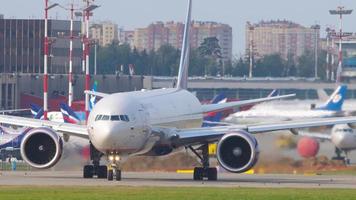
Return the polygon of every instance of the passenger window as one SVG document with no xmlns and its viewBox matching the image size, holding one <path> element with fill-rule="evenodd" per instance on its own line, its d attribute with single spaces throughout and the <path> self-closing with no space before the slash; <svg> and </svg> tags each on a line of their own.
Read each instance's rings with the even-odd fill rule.
<svg viewBox="0 0 356 200">
<path fill-rule="evenodd" d="M 124 115 L 120 115 L 120 120 L 122 121 L 126 121 Z"/>
<path fill-rule="evenodd" d="M 111 121 L 120 121 L 120 117 L 118 115 L 115 115 L 111 116 Z"/>
<path fill-rule="evenodd" d="M 110 116 L 106 115 L 104 115 L 101 120 L 106 121 L 110 120 Z"/>
</svg>

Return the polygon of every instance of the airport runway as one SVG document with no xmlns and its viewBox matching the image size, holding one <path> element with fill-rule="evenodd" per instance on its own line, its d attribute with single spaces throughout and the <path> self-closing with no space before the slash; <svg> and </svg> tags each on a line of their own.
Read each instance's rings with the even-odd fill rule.
<svg viewBox="0 0 356 200">
<path fill-rule="evenodd" d="M 48 171 L 44 172 L 0 172 L 0 186 L 20 185 L 43 186 L 135 186 L 166 187 L 248 187 L 299 188 L 356 188 L 356 176 L 325 176 L 313 175 L 309 176 L 297 175 L 256 175 L 220 173 L 219 176 L 219 181 L 214 182 L 208 181 L 192 181 L 192 174 L 162 173 L 161 172 L 151 173 L 123 172 L 123 180 L 119 182 L 115 181 L 110 182 L 105 179 L 85 179 L 81 178 L 82 172 L 69 172 Z"/>
</svg>

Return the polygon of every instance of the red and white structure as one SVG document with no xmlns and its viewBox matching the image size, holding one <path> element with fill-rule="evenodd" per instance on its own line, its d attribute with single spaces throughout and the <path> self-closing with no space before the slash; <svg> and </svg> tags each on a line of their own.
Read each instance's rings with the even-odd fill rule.
<svg viewBox="0 0 356 200">
<path fill-rule="evenodd" d="M 346 10 L 343 6 L 339 6 L 336 10 L 331 10 L 328 12 L 332 15 L 339 15 L 339 21 L 340 19 L 339 28 L 339 36 L 338 34 L 339 40 L 339 44 L 338 61 L 338 66 L 336 74 L 336 81 L 337 83 L 341 82 L 341 77 L 343 60 L 342 49 L 343 33 L 343 15 L 349 15 L 351 14 L 353 10 Z"/>
<path fill-rule="evenodd" d="M 44 66 L 43 85 L 43 90 L 44 94 L 43 95 L 43 99 L 44 119 L 46 120 L 49 118 L 47 117 L 48 111 L 48 65 L 49 47 L 48 28 L 48 10 L 58 5 L 57 3 L 50 5 L 48 5 L 49 0 L 45 0 L 45 17 L 44 44 Z"/>
<path fill-rule="evenodd" d="M 98 6 L 93 4 L 90 4 L 90 0 L 86 0 L 87 6 L 84 10 L 85 22 L 85 39 L 84 37 L 85 48 L 84 53 L 85 51 L 85 90 L 88 91 L 90 90 L 90 63 L 89 59 L 90 47 L 89 28 L 89 18 L 92 10 L 93 10 L 99 7 Z M 89 95 L 87 94 L 85 94 L 85 107 L 86 119 L 89 115 Z"/>
<path fill-rule="evenodd" d="M 70 108 L 72 106 L 73 98 L 73 43 L 74 37 L 73 33 L 74 19 L 74 7 L 72 3 L 70 9 L 71 13 L 70 28 L 70 42 L 69 59 L 69 70 L 68 79 L 69 83 L 68 96 L 68 104 Z"/>
</svg>

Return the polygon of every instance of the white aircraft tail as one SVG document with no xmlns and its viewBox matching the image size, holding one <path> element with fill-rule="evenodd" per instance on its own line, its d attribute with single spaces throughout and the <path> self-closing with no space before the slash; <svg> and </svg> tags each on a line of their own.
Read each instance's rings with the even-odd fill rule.
<svg viewBox="0 0 356 200">
<path fill-rule="evenodd" d="M 185 25 L 184 32 L 182 48 L 180 62 L 178 78 L 176 87 L 179 89 L 187 89 L 188 75 L 189 62 L 190 46 L 190 37 L 191 21 L 192 1 L 193 0 L 188 0 L 188 8 Z"/>
</svg>

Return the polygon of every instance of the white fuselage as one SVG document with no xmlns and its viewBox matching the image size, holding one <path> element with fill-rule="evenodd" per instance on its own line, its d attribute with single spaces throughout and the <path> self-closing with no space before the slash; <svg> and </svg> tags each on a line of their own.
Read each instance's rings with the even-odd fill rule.
<svg viewBox="0 0 356 200">
<path fill-rule="evenodd" d="M 331 135 L 331 140 L 334 145 L 338 148 L 345 151 L 352 150 L 356 149 L 356 130 L 351 128 L 347 125 L 335 125 L 332 130 Z"/>
<path fill-rule="evenodd" d="M 225 121 L 231 122 L 248 123 L 253 122 L 253 123 L 270 121 L 283 120 L 299 119 L 312 118 L 318 118 L 333 117 L 337 115 L 338 113 L 334 111 L 322 110 L 312 110 L 306 106 L 302 106 L 294 104 L 285 104 L 289 106 L 283 106 L 272 104 L 266 105 L 258 105 L 250 110 L 237 112 L 229 116 Z M 281 105 L 285 102 L 280 102 Z"/>
<path fill-rule="evenodd" d="M 190 128 L 201 127 L 203 121 L 202 108 L 198 99 L 192 94 L 186 90 L 170 89 L 160 89 L 158 90 L 133 92 L 123 93 L 117 93 L 105 97 L 98 102 L 90 114 L 88 120 L 88 129 L 90 139 L 94 146 L 100 151 L 104 153 L 131 154 L 135 153 L 143 149 L 151 134 L 151 127 L 161 127 Z M 110 120 L 107 116 L 117 119 L 117 116 L 126 116 L 130 120 Z M 106 116 L 99 120 L 98 117 Z"/>
</svg>

